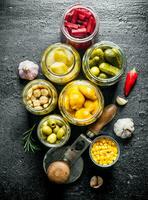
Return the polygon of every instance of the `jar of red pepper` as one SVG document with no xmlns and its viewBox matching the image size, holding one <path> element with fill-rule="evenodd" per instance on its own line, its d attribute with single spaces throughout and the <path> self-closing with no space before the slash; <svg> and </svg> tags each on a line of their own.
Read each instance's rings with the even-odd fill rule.
<svg viewBox="0 0 148 200">
<path fill-rule="evenodd" d="M 99 20 L 97 15 L 94 11 L 94 10 L 88 7 L 84 6 L 80 4 L 75 4 L 77 5 L 74 5 L 69 8 L 66 11 L 63 16 L 61 26 L 61 38 L 62 42 L 69 44 L 70 44 L 76 48 L 78 50 L 85 50 L 93 44 L 95 43 L 95 40 L 99 30 Z"/>
</svg>

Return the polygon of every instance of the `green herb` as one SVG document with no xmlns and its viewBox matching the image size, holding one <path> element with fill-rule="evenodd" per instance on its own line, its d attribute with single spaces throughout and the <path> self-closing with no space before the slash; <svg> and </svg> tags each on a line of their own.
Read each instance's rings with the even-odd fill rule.
<svg viewBox="0 0 148 200">
<path fill-rule="evenodd" d="M 34 152 L 40 150 L 39 146 L 35 144 L 35 141 L 32 137 L 32 133 L 34 129 L 36 124 L 32 126 L 32 128 L 23 133 L 23 137 L 24 151 L 27 152 L 31 152 L 29 151 Z"/>
</svg>

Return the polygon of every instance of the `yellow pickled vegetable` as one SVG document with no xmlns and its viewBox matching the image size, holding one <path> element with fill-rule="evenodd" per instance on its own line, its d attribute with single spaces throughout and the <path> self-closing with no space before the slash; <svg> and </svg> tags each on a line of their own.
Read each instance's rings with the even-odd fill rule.
<svg viewBox="0 0 148 200">
<path fill-rule="evenodd" d="M 92 88 L 92 87 L 84 85 L 79 85 L 79 89 L 82 94 L 88 99 L 92 100 L 96 100 L 97 98 L 96 94 L 95 89 Z"/>
<path fill-rule="evenodd" d="M 65 63 L 60 62 L 56 62 L 54 63 L 50 66 L 50 70 L 54 73 L 58 75 L 62 75 L 68 72 L 68 68 L 67 65 L 63 64 Z"/>
<path fill-rule="evenodd" d="M 93 159 L 97 164 L 104 165 L 109 165 L 113 163 L 116 159 L 118 155 L 118 149 L 116 143 L 109 138 L 101 138 L 96 142 L 94 143 L 91 149 L 91 154 Z"/>
<path fill-rule="evenodd" d="M 92 116 L 87 108 L 83 108 L 79 109 L 77 112 L 76 110 L 75 117 L 75 118 L 80 119 L 87 119 L 91 117 Z"/>
</svg>

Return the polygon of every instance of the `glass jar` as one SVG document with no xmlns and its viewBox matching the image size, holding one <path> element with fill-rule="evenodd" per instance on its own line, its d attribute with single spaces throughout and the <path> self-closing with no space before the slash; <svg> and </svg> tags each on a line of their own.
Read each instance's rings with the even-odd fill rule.
<svg viewBox="0 0 148 200">
<path fill-rule="evenodd" d="M 37 129 L 37 135 L 39 139 L 42 144 L 48 147 L 60 147 L 64 145 L 69 139 L 70 138 L 71 130 L 70 126 L 68 122 L 62 118 L 62 116 L 54 114 L 55 115 L 50 115 L 43 118 L 40 122 Z M 64 125 L 66 133 L 65 134 L 64 139 L 63 137 L 60 141 L 53 144 L 50 143 L 46 141 L 43 135 L 42 134 L 41 128 L 42 128 L 45 123 L 49 120 L 51 119 L 56 121 L 60 121 L 60 124 L 61 122 L 63 127 Z"/>
<path fill-rule="evenodd" d="M 107 41 L 104 41 L 97 43 L 90 47 L 86 52 L 83 57 L 82 65 L 85 76 L 91 81 L 97 85 L 104 86 L 109 86 L 114 84 L 119 81 L 123 74 L 124 74 L 126 66 L 126 58 L 124 53 L 120 47 L 114 43 L 112 42 Z M 92 73 L 91 68 L 94 66 L 91 66 L 92 60 L 91 55 L 92 57 L 92 52 L 96 52 L 94 51 L 98 49 L 103 51 L 103 58 L 101 54 L 100 55 L 94 54 L 95 56 L 97 55 L 97 57 L 101 58 L 98 62 L 100 63 L 95 64 L 93 64 L 99 68 L 98 72 L 102 73 L 100 69 L 100 65 L 102 62 L 105 63 L 110 64 L 110 66 L 114 65 L 116 63 L 111 63 L 111 57 L 109 62 L 104 59 L 108 58 L 104 56 L 106 55 L 106 56 L 108 55 L 104 53 L 106 49 L 114 49 L 117 54 L 119 62 L 119 66 L 115 68 L 113 67 L 115 70 L 118 70 L 118 72 L 115 76 L 105 77 L 102 78 L 99 73 L 97 76 L 93 74 Z M 115 69 L 117 68 L 119 68 L 119 69 Z M 95 73 L 97 73 L 96 71 Z"/>
<path fill-rule="evenodd" d="M 51 81 L 58 84 L 65 84 L 76 78 L 80 71 L 81 65 L 81 59 L 78 52 L 72 47 L 72 46 L 60 43 L 56 43 L 52 45 L 50 45 L 44 52 L 41 61 L 41 66 L 43 74 Z"/>
<path fill-rule="evenodd" d="M 54 110 L 57 104 L 58 97 L 57 92 L 54 86 L 48 81 L 41 79 L 38 79 L 31 81 L 24 87 L 22 94 L 23 100 L 23 102 L 27 110 L 33 114 L 38 115 L 44 115 L 49 113 Z"/>
<path fill-rule="evenodd" d="M 85 80 L 77 80 L 71 82 L 64 87 L 59 96 L 59 100 L 58 102 L 60 111 L 64 118 L 68 120 L 71 123 L 75 125 L 82 126 L 88 125 L 96 121 L 97 119 L 102 113 L 104 106 L 104 99 L 102 93 L 99 88 L 90 82 Z"/>
<path fill-rule="evenodd" d="M 71 44 L 73 46 L 78 50 L 85 50 L 93 44 L 94 44 L 97 37 L 97 36 L 99 29 L 99 19 L 97 15 L 93 9 L 87 6 L 84 6 L 80 4 L 76 4 L 68 8 L 64 14 L 63 15 L 61 25 L 61 38 L 62 42 L 69 44 Z M 75 9 L 85 9 L 89 12 L 91 13 L 95 20 L 95 27 L 93 32 L 89 36 L 82 38 L 78 38 L 70 35 L 70 34 L 65 27 L 64 22 L 65 24 L 65 18 L 68 13 Z"/>
</svg>

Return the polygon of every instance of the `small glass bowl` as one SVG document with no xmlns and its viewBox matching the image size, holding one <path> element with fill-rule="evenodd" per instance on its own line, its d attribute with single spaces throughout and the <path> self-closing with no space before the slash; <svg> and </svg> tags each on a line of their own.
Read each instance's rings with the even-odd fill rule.
<svg viewBox="0 0 148 200">
<path fill-rule="evenodd" d="M 22 94 L 23 102 L 27 110 L 33 114 L 38 115 L 44 115 L 49 113 L 54 110 L 57 104 L 58 96 L 56 89 L 50 82 L 42 79 L 35 79 L 37 80 L 30 81 L 24 88 Z M 40 88 L 42 89 L 46 89 L 48 90 L 50 95 L 50 99 L 49 103 L 47 107 L 42 109 L 37 109 L 29 104 L 28 101 L 30 101 L 31 98 L 26 97 L 28 96 L 28 91 L 32 88 L 36 89 Z"/>
<path fill-rule="evenodd" d="M 95 43 L 99 29 L 99 19 L 97 15 L 93 9 L 88 6 L 84 6 L 80 4 L 75 4 L 77 5 L 73 5 L 67 9 L 63 15 L 61 25 L 61 38 L 62 42 L 67 43 L 65 44 L 70 44 L 78 50 L 83 50 L 83 51 L 85 50 L 93 44 Z M 64 24 L 65 20 L 65 17 L 72 9 L 82 8 L 86 9 L 92 13 L 95 19 L 96 23 L 96 24 L 95 28 L 93 32 L 90 36 L 83 38 L 76 38 L 70 35 L 65 28 Z"/>
<path fill-rule="evenodd" d="M 55 115 L 50 115 L 43 118 L 40 122 L 37 129 L 37 134 L 38 138 L 42 144 L 46 146 L 47 147 L 60 147 L 64 145 L 69 139 L 71 134 L 71 130 L 70 126 L 68 122 L 62 118 L 62 116 L 54 114 Z M 66 134 L 64 138 L 64 139 L 61 140 L 60 143 L 56 144 L 51 144 L 43 139 L 41 133 L 42 135 L 41 128 L 44 122 L 45 122 L 50 119 L 54 119 L 62 122 L 66 128 Z"/>
<path fill-rule="evenodd" d="M 41 61 L 41 66 L 43 74 L 51 81 L 57 84 L 67 84 L 65 83 L 69 82 L 77 77 L 80 71 L 81 65 L 81 59 L 78 52 L 72 46 L 65 44 L 60 43 L 56 43 L 51 45 L 44 51 Z M 47 60 L 48 58 L 51 62 L 51 58 L 52 59 L 50 54 L 56 50 L 58 49 L 62 49 L 66 51 L 73 60 L 72 66 L 71 66 L 69 71 L 67 73 L 60 75 L 58 75 L 54 73 L 50 70 L 50 68 L 47 64 Z M 59 60 L 60 62 L 60 59 Z"/>
<path fill-rule="evenodd" d="M 93 163 L 97 166 L 103 168 L 107 168 L 113 166 L 118 160 L 120 156 L 120 149 L 119 145 L 117 141 L 111 137 L 106 135 L 102 135 L 97 137 L 92 141 L 92 142 L 89 148 L 89 155 Z M 103 165 L 99 164 L 96 162 L 95 161 L 92 156 L 91 152 L 92 146 L 99 140 L 103 138 L 106 138 L 114 142 L 116 145 L 118 153 L 116 158 L 111 164 L 107 165 Z"/>
<path fill-rule="evenodd" d="M 59 96 L 59 98 L 58 102 L 60 111 L 64 118 L 70 122 L 71 123 L 78 126 L 83 126 L 88 125 L 96 121 L 101 114 L 102 114 L 104 106 L 104 98 L 100 89 L 90 82 L 86 80 L 75 80 L 66 85 L 61 92 Z M 78 85 L 84 86 L 88 86 L 93 89 L 94 89 L 95 92 L 100 106 L 99 107 L 97 111 L 90 117 L 85 119 L 78 119 L 76 118 L 66 110 L 64 103 L 66 98 L 65 98 L 67 94 L 67 91 L 74 86 L 80 86 Z"/>
<path fill-rule="evenodd" d="M 126 67 L 126 59 L 125 55 L 123 51 L 119 46 L 112 42 L 106 41 L 102 41 L 100 42 L 95 44 L 88 49 L 85 53 L 83 57 L 82 63 L 83 71 L 85 75 L 89 80 L 97 85 L 102 86 L 109 86 L 114 84 L 118 82 L 121 78 L 125 71 Z M 121 65 L 121 69 L 119 74 L 113 77 L 104 79 L 99 77 L 94 76 L 91 72 L 90 70 L 89 63 L 89 59 L 94 49 L 96 49 L 97 48 L 114 48 L 118 49 L 119 53 L 120 51 Z"/>
</svg>

